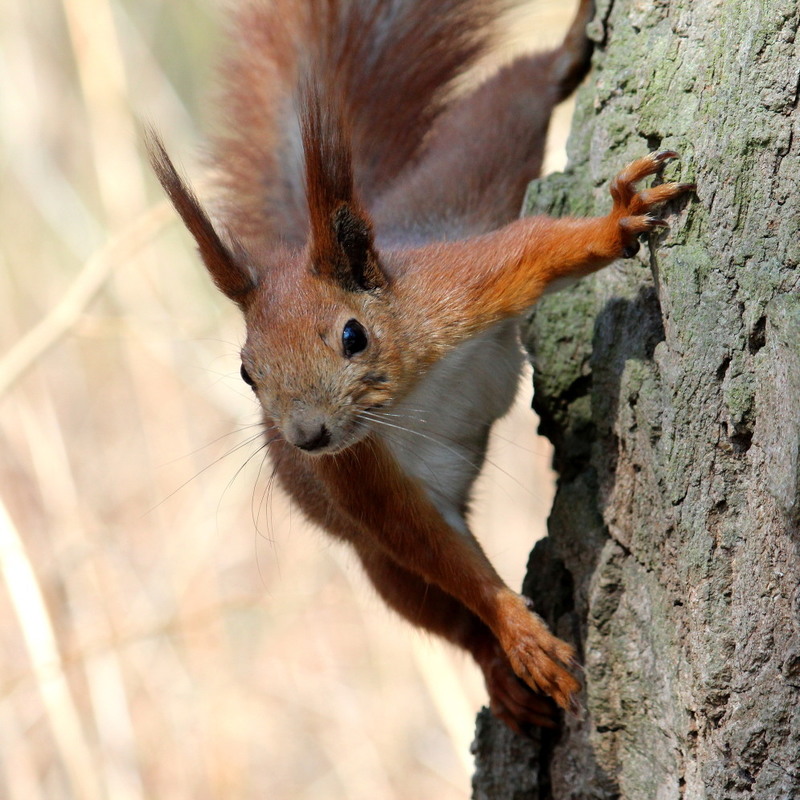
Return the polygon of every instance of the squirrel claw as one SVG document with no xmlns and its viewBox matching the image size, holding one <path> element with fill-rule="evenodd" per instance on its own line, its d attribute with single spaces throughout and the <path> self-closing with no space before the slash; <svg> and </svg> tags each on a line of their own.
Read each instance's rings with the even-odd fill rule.
<svg viewBox="0 0 800 800">
<path fill-rule="evenodd" d="M 666 150 L 659 152 L 654 152 L 627 165 L 612 182 L 610 189 L 614 202 L 613 223 L 618 226 L 619 235 L 617 257 L 631 258 L 639 251 L 639 244 L 636 237 L 644 233 L 650 233 L 659 228 L 669 228 L 667 221 L 653 212 L 654 208 L 677 198 L 686 193 L 695 191 L 696 187 L 695 183 L 662 183 L 643 189 L 638 189 L 636 184 L 647 176 L 659 173 L 668 160 L 679 158 L 675 151 Z"/>
<path fill-rule="evenodd" d="M 672 160 L 679 159 L 679 155 L 676 151 L 666 150 L 666 151 L 655 152 L 651 156 L 654 161 L 662 165 L 666 164 L 666 162 Z"/>
<path fill-rule="evenodd" d="M 571 717 L 580 723 L 586 719 L 586 709 L 573 695 L 568 711 Z"/>
</svg>

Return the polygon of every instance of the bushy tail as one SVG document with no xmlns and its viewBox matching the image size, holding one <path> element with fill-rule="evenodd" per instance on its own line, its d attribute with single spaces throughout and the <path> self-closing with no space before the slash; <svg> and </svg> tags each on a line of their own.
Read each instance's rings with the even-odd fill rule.
<svg viewBox="0 0 800 800">
<path fill-rule="evenodd" d="M 233 18 L 233 50 L 224 69 L 225 89 L 222 108 L 228 129 L 214 141 L 214 159 L 222 174 L 222 215 L 244 242 L 278 238 L 301 245 L 310 230 L 306 184 L 320 177 L 309 172 L 308 146 L 326 148 L 326 159 L 316 158 L 320 170 L 350 170 L 357 195 L 368 208 L 374 199 L 415 157 L 427 132 L 445 107 L 455 79 L 471 66 L 487 45 L 494 21 L 510 0 L 262 0 L 246 0 Z M 323 122 L 316 144 L 302 128 L 304 119 L 309 119 L 309 104 L 319 106 L 310 116 Z M 321 176 L 334 185 L 338 176 Z"/>
</svg>

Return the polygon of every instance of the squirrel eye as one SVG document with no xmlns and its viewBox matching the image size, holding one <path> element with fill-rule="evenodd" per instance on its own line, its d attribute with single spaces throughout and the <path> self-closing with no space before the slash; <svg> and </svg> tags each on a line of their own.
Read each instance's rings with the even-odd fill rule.
<svg viewBox="0 0 800 800">
<path fill-rule="evenodd" d="M 342 346 L 345 357 L 349 358 L 365 350 L 368 344 L 368 337 L 366 332 L 362 325 L 355 319 L 350 319 L 344 326 L 342 333 Z"/>
<path fill-rule="evenodd" d="M 255 383 L 243 364 L 242 364 L 240 368 L 240 374 L 243 381 L 249 386 L 254 388 Z"/>
</svg>

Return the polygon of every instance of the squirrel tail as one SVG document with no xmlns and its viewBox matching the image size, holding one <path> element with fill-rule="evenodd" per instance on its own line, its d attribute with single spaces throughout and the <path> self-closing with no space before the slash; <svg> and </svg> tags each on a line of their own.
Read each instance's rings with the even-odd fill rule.
<svg viewBox="0 0 800 800">
<path fill-rule="evenodd" d="M 474 234 L 502 225 L 517 215 L 524 186 L 539 173 L 547 127 L 553 106 L 570 94 L 588 70 L 592 47 L 585 30 L 594 10 L 593 0 L 581 0 L 571 27 L 561 45 L 549 53 L 519 59 L 467 96 L 454 91 L 459 77 L 474 64 L 491 43 L 497 17 L 520 0 L 241 0 L 231 20 L 233 49 L 223 70 L 226 87 L 222 101 L 227 130 L 214 139 L 212 151 L 219 180 L 219 212 L 227 228 L 250 250 L 278 240 L 296 247 L 329 235 L 329 219 L 343 203 L 368 227 L 370 213 L 380 224 L 381 235 L 392 241 L 417 241 Z"/>
<path fill-rule="evenodd" d="M 333 169 L 348 165 L 356 192 L 367 208 L 395 177 L 418 156 L 425 136 L 449 103 L 455 81 L 488 48 L 497 16 L 516 0 L 243 0 L 231 18 L 232 51 L 223 67 L 222 115 L 227 127 L 212 143 L 213 162 L 220 177 L 221 214 L 245 243 L 252 238 L 261 244 L 275 237 L 299 246 L 306 240 L 310 225 L 306 190 L 309 135 L 303 129 L 303 118 L 322 118 L 326 124 L 327 149 L 340 149 Z M 321 104 L 326 107 L 309 114 L 308 104 Z"/>
</svg>

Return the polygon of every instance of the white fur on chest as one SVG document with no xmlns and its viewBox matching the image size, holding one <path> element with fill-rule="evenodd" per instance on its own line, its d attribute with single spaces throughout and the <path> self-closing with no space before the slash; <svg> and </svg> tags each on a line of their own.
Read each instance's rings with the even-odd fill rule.
<svg viewBox="0 0 800 800">
<path fill-rule="evenodd" d="M 448 522 L 461 532 L 468 533 L 464 516 L 470 489 L 483 464 L 489 430 L 494 421 L 506 413 L 514 399 L 523 357 L 518 341 L 517 320 L 508 320 L 460 346 L 430 370 L 410 395 L 393 407 L 384 418 L 386 424 L 377 426 L 377 430 L 403 469 L 423 483 L 431 499 Z"/>
</svg>

